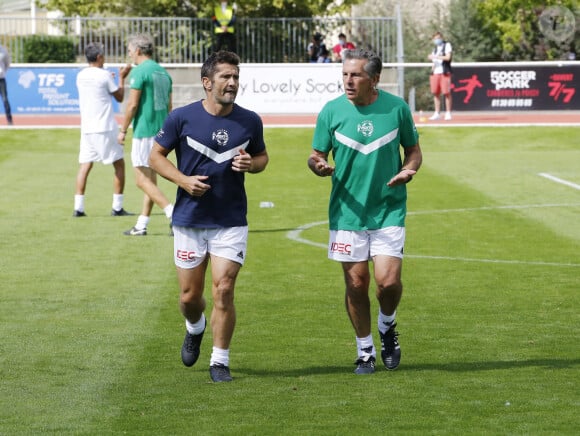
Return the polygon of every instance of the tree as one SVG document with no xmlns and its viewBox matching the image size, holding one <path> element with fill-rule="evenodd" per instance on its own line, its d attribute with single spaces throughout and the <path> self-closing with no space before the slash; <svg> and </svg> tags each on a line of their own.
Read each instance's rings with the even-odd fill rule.
<svg viewBox="0 0 580 436">
<path fill-rule="evenodd" d="M 453 45 L 454 61 L 459 62 L 478 62 L 500 60 L 502 53 L 502 44 L 500 38 L 500 33 L 478 12 L 477 3 L 471 0 L 451 0 L 449 7 L 449 14 L 445 24 L 446 29 L 444 33 Z"/>
<path fill-rule="evenodd" d="M 544 34 L 540 28 L 540 18 L 543 12 L 552 7 L 561 7 L 573 14 L 579 8 L 580 2 L 576 0 L 478 0 L 475 4 L 477 18 L 485 28 L 488 37 L 499 39 L 501 50 L 501 60 L 513 61 L 520 60 L 542 60 L 562 57 L 563 52 L 567 52 L 578 40 L 578 32 L 574 35 L 573 30 L 568 38 L 552 38 L 548 35 Z M 576 12 L 576 21 L 578 21 L 578 13 Z"/>
<path fill-rule="evenodd" d="M 216 0 L 62 0 L 49 0 L 45 3 L 38 0 L 39 6 L 52 10 L 59 10 L 69 17 L 78 15 L 84 17 L 99 15 L 152 17 L 157 16 L 161 17 L 176 16 L 206 17 L 211 16 Z M 237 5 L 239 14 L 248 17 L 307 17 L 331 14 L 348 11 L 352 5 L 359 4 L 363 0 L 344 0 L 340 1 L 332 0 L 241 0 Z"/>
</svg>

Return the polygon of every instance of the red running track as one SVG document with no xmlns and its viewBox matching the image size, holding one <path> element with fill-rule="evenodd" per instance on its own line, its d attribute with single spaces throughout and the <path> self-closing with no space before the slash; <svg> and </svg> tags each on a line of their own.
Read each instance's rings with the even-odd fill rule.
<svg viewBox="0 0 580 436">
<path fill-rule="evenodd" d="M 430 114 L 421 115 L 415 114 L 415 121 L 418 126 L 446 126 L 469 125 L 473 126 L 528 125 L 561 125 L 580 126 L 580 111 L 519 111 L 517 112 L 453 112 L 453 120 L 447 121 L 440 120 L 434 121 L 427 120 Z M 80 123 L 80 115 L 14 115 L 14 127 L 6 126 L 6 120 L 0 115 L 0 127 L 14 128 L 23 127 L 78 127 Z M 314 126 L 316 119 L 316 114 L 263 114 L 262 118 L 265 126 Z M 117 116 L 118 120 L 121 121 L 121 116 Z"/>
</svg>

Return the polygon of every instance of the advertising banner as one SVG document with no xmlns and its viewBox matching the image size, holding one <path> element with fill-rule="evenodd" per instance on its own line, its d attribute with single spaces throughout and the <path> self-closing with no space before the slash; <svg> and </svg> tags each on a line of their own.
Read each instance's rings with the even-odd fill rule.
<svg viewBox="0 0 580 436">
<path fill-rule="evenodd" d="M 528 64 L 520 66 L 487 66 L 483 63 L 476 66 L 453 65 L 452 84 L 453 111 L 473 111 L 552 110 L 580 110 L 580 65 L 546 66 L 535 66 Z"/>
<path fill-rule="evenodd" d="M 13 114 L 79 114 L 78 92 L 76 86 L 76 77 L 78 73 L 84 66 L 76 68 L 64 67 L 14 67 L 9 69 L 6 77 L 10 104 Z M 114 111 L 119 112 L 119 105 L 113 98 Z M 118 68 L 107 68 L 113 73 L 118 77 Z"/>
<path fill-rule="evenodd" d="M 236 102 L 242 106 L 250 108 L 259 113 L 273 114 L 282 113 L 295 114 L 318 113 L 326 102 L 344 94 L 342 79 L 342 64 L 244 64 L 243 73 L 240 77 L 240 87 Z"/>
</svg>

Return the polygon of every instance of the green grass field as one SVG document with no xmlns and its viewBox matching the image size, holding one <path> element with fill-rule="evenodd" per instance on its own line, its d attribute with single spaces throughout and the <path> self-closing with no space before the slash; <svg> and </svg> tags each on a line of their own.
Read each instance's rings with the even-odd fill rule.
<svg viewBox="0 0 580 436">
<path fill-rule="evenodd" d="M 208 373 L 211 333 L 205 334 L 200 361 L 192 368 L 183 367 L 179 354 L 184 331 L 166 218 L 155 208 L 147 238 L 128 238 L 121 233 L 134 224 L 134 217 L 110 217 L 113 168 L 96 165 L 90 177 L 86 200 L 87 218 L 72 219 L 74 180 L 77 169 L 78 130 L 0 130 L 0 327 L 0 435 L 57 434 L 214 435 L 235 434 L 310 434 L 314 435 L 387 434 L 577 434 L 580 427 L 580 295 L 580 128 L 512 127 L 420 129 L 425 165 L 409 186 L 409 212 L 404 276 L 405 290 L 398 317 L 403 360 L 395 373 L 381 368 L 371 377 L 354 376 L 355 339 L 343 306 L 343 284 L 339 265 L 326 259 L 326 211 L 330 180 L 317 178 L 306 169 L 312 129 L 266 129 L 271 164 L 264 173 L 248 176 L 250 236 L 247 262 L 239 277 L 236 293 L 238 321 L 231 352 L 232 384 L 211 384 Z M 125 207 L 136 213 L 142 203 L 129 163 Z M 539 176 L 541 172 L 568 181 L 568 185 Z M 173 198 L 175 187 L 162 180 L 164 191 Z M 274 201 L 275 208 L 259 209 L 260 201 Z"/>
</svg>

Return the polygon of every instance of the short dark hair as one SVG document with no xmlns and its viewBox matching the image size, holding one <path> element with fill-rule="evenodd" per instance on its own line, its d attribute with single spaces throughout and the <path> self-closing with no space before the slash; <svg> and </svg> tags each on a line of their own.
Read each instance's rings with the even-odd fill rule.
<svg viewBox="0 0 580 436">
<path fill-rule="evenodd" d="M 239 56 L 235 53 L 230 51 L 225 50 L 221 50 L 211 54 L 204 62 L 201 68 L 201 78 L 207 77 L 211 80 L 216 72 L 216 68 L 218 64 L 228 64 L 236 66 L 239 73 L 239 68 L 240 60 Z"/>
<path fill-rule="evenodd" d="M 102 44 L 101 43 L 97 43 L 91 42 L 85 47 L 85 54 L 86 58 L 89 63 L 93 63 L 96 62 L 99 55 L 104 55 L 104 48 Z"/>
<path fill-rule="evenodd" d="M 382 61 L 380 57 L 373 52 L 369 50 L 361 49 L 350 49 L 344 51 L 342 56 L 345 61 L 349 59 L 363 59 L 367 60 L 367 64 L 364 66 L 364 70 L 368 73 L 370 77 L 373 77 L 381 74 L 382 68 Z"/>
</svg>

